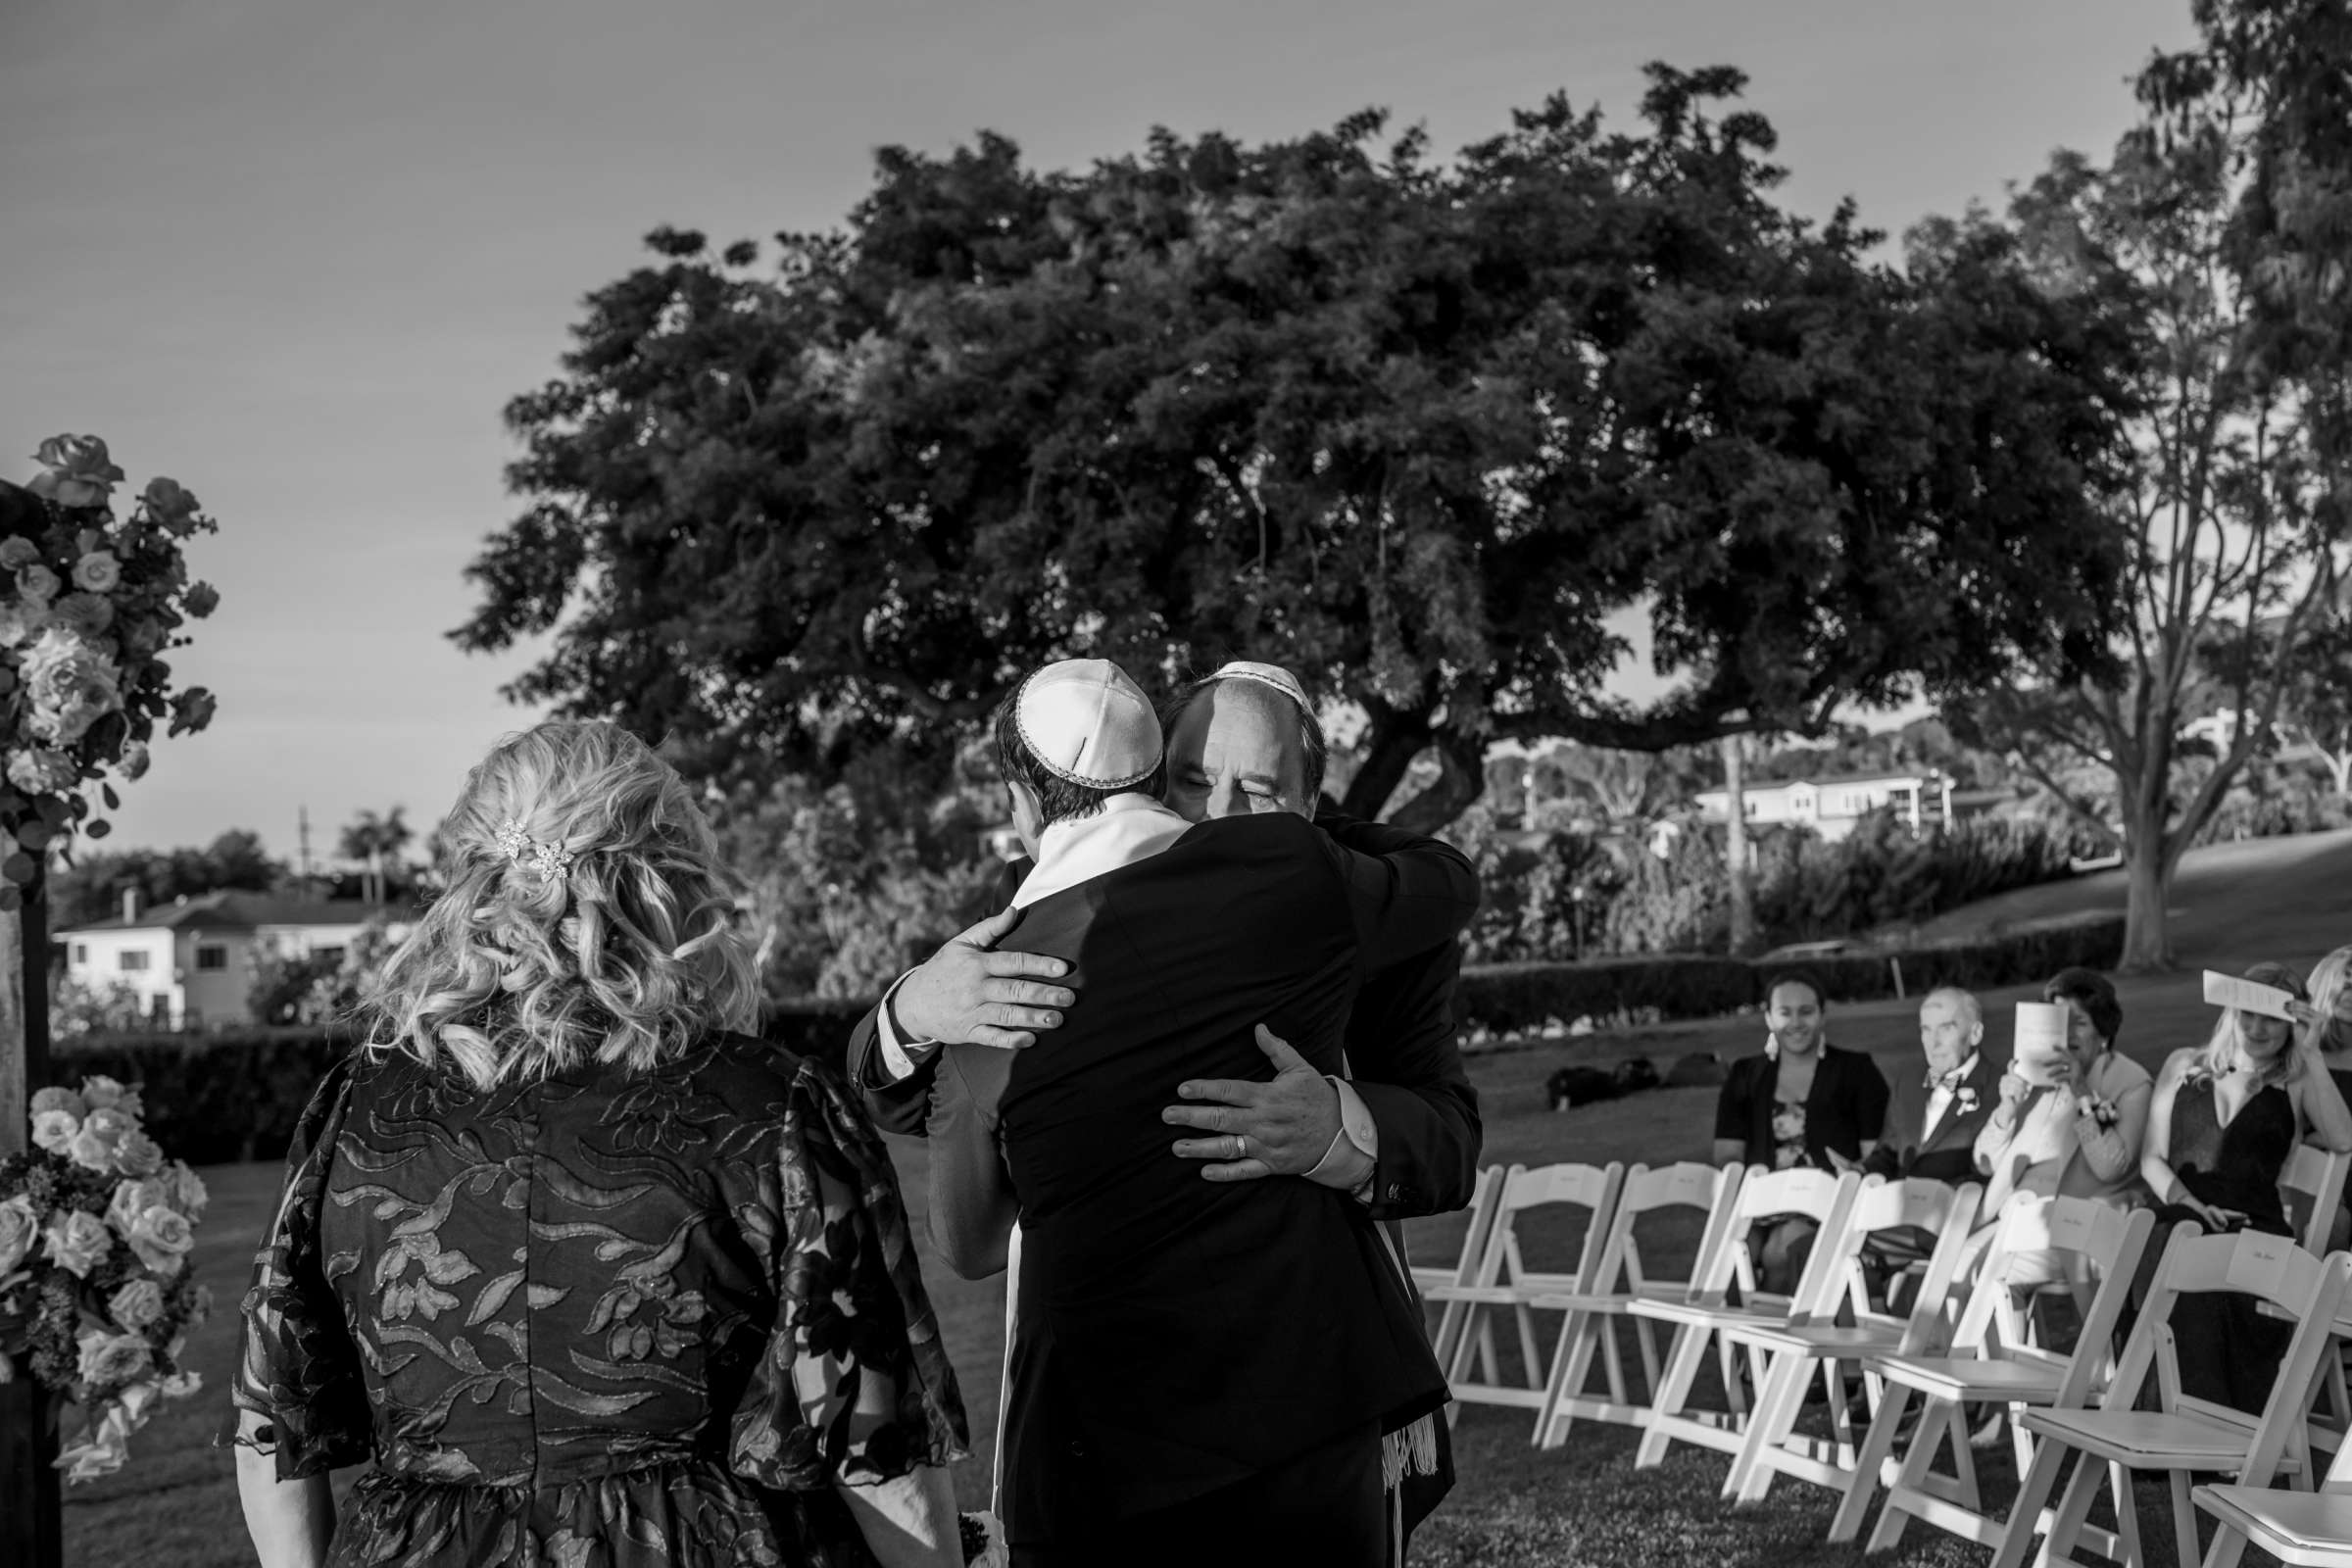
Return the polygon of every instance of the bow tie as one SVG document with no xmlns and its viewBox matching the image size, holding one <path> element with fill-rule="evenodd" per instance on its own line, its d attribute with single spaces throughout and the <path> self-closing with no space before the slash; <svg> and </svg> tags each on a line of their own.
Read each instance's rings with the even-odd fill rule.
<svg viewBox="0 0 2352 1568">
<path fill-rule="evenodd" d="M 1967 1078 L 1975 1065 L 1973 1057 L 1946 1073 L 1938 1076 L 1931 1072 L 1925 1079 L 1925 1089 L 1932 1094 L 1938 1091 L 1955 1092 L 1963 1081 Z"/>
</svg>

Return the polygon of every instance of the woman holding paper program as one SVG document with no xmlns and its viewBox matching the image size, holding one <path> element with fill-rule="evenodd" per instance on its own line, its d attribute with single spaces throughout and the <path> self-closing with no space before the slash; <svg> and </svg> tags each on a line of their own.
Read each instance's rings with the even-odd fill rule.
<svg viewBox="0 0 2352 1568">
<path fill-rule="evenodd" d="M 2124 1015 L 2113 986 L 2103 977 L 2087 969 L 2068 968 L 2045 985 L 2042 1003 L 2019 1004 L 2011 1065 L 1999 1084 L 2000 1102 L 1976 1142 L 1977 1167 L 1988 1179 L 1981 1212 L 1990 1217 L 2017 1191 L 2089 1198 L 2129 1208 L 2137 1202 L 2143 1134 L 2148 1123 L 2152 1087 L 2148 1072 L 2112 1049 Z"/>
<path fill-rule="evenodd" d="M 2213 1233 L 2249 1228 L 2291 1236 L 2278 1182 L 2296 1144 L 2307 1129 L 2314 1143 L 2332 1152 L 2352 1150 L 2352 1114 L 2320 1054 L 2316 1017 L 2298 1027 L 2294 1012 L 2310 1013 L 2301 980 L 2283 964 L 2259 963 L 2243 979 L 2268 993 L 2231 988 L 2240 1004 L 2223 1008 L 2207 1044 L 2172 1053 L 2158 1076 L 2142 1171 L 2158 1205 L 2158 1229 L 2191 1218 Z M 2193 1316 L 2184 1323 L 2176 1307 L 2178 1353 L 2185 1392 L 2258 1413 L 2268 1396 L 2286 1338 L 2284 1327 L 2243 1307 L 2244 1298 L 2182 1298 Z M 2195 1314 L 2217 1313 L 2212 1333 L 2196 1333 Z"/>
</svg>

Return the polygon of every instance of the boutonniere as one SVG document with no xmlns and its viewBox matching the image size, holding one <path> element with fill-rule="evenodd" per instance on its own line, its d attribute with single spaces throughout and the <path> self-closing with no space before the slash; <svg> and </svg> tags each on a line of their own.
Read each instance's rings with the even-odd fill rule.
<svg viewBox="0 0 2352 1568">
<path fill-rule="evenodd" d="M 1979 1106 L 1980 1099 L 1974 1086 L 1964 1084 L 1955 1091 L 1955 1104 L 1960 1115 L 1965 1116 L 1973 1114 Z"/>
</svg>

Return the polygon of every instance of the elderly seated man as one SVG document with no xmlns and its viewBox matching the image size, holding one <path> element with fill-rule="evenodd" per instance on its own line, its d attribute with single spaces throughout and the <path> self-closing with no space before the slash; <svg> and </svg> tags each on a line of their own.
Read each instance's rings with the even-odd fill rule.
<svg viewBox="0 0 2352 1568">
<path fill-rule="evenodd" d="M 1895 1180 L 1918 1177 L 1955 1185 L 1980 1180 L 1975 1158 L 1975 1142 L 2000 1102 L 1998 1086 L 2007 1058 L 1986 1045 L 1981 1004 L 1969 991 L 1943 986 L 1924 997 L 1920 1009 L 1921 1070 L 1896 1073 L 1890 1091 L 1883 1138 L 1865 1160 L 1863 1169 Z M 1868 1257 L 1889 1277 L 1889 1305 L 1899 1305 L 1907 1277 L 1902 1272 L 1931 1253 L 1936 1238 L 1922 1231 L 1885 1232 L 1868 1243 Z"/>
</svg>

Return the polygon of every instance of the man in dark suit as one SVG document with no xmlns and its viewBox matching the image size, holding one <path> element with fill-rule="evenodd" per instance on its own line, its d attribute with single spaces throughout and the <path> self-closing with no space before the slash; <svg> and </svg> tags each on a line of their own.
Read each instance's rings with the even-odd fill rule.
<svg viewBox="0 0 2352 1568">
<path fill-rule="evenodd" d="M 1348 1003 L 1367 969 L 1450 941 L 1476 906 L 1476 878 L 1455 851 L 1385 828 L 1386 854 L 1350 854 L 1289 810 L 1194 826 L 1133 790 L 1115 745 L 1064 746 L 1037 684 L 1067 665 L 1033 676 L 999 718 L 999 748 L 1020 831 L 1038 862 L 1022 886 L 1023 919 L 1007 941 L 1072 961 L 1081 998 L 1061 1025 L 1020 1052 L 952 1044 L 938 1059 L 929 1113 L 931 1232 L 955 1268 L 972 1274 L 999 1267 L 1016 1214 L 1023 1238 L 1007 1391 L 1004 1520 L 1016 1563 L 1200 1561 L 1379 1564 L 1386 1553 L 1381 1440 L 1438 1409 L 1446 1396 L 1410 1296 L 1361 1200 L 1322 1182 L 1206 1181 L 1168 1155 L 1162 1112 L 1170 1081 L 1244 1075 L 1265 1053 L 1287 1070 L 1336 1073 Z"/>
<path fill-rule="evenodd" d="M 1920 1177 L 1957 1185 L 1980 1179 L 1974 1163 L 1974 1143 L 1998 1103 L 1998 1084 L 2007 1061 L 1996 1050 L 1986 1050 L 1980 1003 L 1969 991 L 1947 987 L 1931 992 L 1920 1004 L 1920 1037 L 1925 1069 L 1893 1075 L 1883 1137 L 1864 1164 L 1864 1169 L 1893 1178 Z"/>
</svg>

